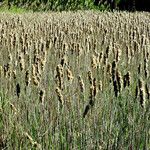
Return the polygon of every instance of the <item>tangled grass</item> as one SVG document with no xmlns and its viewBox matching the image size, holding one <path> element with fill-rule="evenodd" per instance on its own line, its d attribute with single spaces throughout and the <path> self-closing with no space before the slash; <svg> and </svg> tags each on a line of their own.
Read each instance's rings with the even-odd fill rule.
<svg viewBox="0 0 150 150">
<path fill-rule="evenodd" d="M 0 112 L 0 149 L 52 149 L 83 149 L 87 150 L 96 149 L 141 149 L 148 150 L 150 147 L 150 80 L 149 72 L 150 68 L 150 13 L 130 13 L 124 12 L 106 13 L 87 11 L 79 11 L 75 13 L 71 12 L 51 13 L 35 13 L 15 14 L 1 13 L 0 16 Z"/>
</svg>

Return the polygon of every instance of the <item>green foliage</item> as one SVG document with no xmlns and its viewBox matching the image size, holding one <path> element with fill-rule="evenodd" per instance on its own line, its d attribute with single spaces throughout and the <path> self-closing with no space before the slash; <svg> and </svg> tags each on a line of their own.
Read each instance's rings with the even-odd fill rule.
<svg viewBox="0 0 150 150">
<path fill-rule="evenodd" d="M 50 10 L 55 11 L 74 10 L 78 10 L 85 9 L 83 10 L 92 9 L 105 10 L 109 8 L 109 6 L 103 5 L 98 6 L 94 6 L 94 1 L 92 0 L 60 0 L 28 0 L 4 0 L 3 3 L 10 9 L 12 7 L 14 8 L 10 10 L 14 10 L 15 13 L 16 11 L 17 7 L 26 9 L 30 9 L 34 11 L 46 11 Z M 19 11 L 18 9 L 17 12 Z"/>
</svg>

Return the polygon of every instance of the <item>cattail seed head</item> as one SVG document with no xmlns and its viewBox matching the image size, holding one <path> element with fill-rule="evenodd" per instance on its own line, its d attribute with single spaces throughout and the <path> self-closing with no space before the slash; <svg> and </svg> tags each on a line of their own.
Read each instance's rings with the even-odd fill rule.
<svg viewBox="0 0 150 150">
<path fill-rule="evenodd" d="M 116 61 L 114 60 L 112 63 L 112 69 L 116 69 L 117 65 Z"/>
<path fill-rule="evenodd" d="M 4 65 L 3 69 L 4 71 L 4 75 L 7 79 L 8 75 L 8 72 L 10 67 L 8 63 L 5 65 Z"/>
<path fill-rule="evenodd" d="M 14 80 L 15 78 L 16 80 L 16 70 L 13 70 L 12 75 Z"/>
<path fill-rule="evenodd" d="M 62 106 L 64 103 L 63 96 L 61 92 L 62 92 L 60 88 L 58 86 L 55 90 L 58 97 L 58 99 Z"/>
<path fill-rule="evenodd" d="M 29 70 L 27 70 L 25 74 L 25 81 L 27 87 L 30 83 L 31 79 L 30 80 Z"/>
<path fill-rule="evenodd" d="M 21 84 L 17 83 L 16 88 L 16 92 L 18 99 L 20 97 L 21 87 L 20 89 L 20 85 Z"/>
<path fill-rule="evenodd" d="M 140 63 L 138 67 L 138 74 L 141 74 L 142 70 L 141 72 L 141 68 L 142 64 Z"/>
<path fill-rule="evenodd" d="M 150 99 L 150 92 L 147 82 L 145 85 L 145 89 L 147 97 L 147 99 Z"/>
<path fill-rule="evenodd" d="M 62 67 L 64 67 L 64 65 L 67 65 L 67 59 L 66 54 L 61 60 L 60 64 L 61 64 Z"/>
<path fill-rule="evenodd" d="M 102 63 L 103 56 L 103 52 L 101 52 L 99 56 L 99 63 Z"/>
<path fill-rule="evenodd" d="M 131 73 L 128 71 L 126 75 L 124 75 L 123 79 L 124 85 L 124 89 L 126 86 L 130 86 L 131 82 Z"/>
<path fill-rule="evenodd" d="M 97 89 L 96 78 L 94 78 L 93 81 L 93 89 L 94 87 L 93 92 L 93 96 L 95 97 L 97 93 Z"/>
<path fill-rule="evenodd" d="M 118 92 L 119 92 L 117 84 L 117 82 L 118 81 L 114 80 L 113 83 L 114 88 L 115 96 L 118 97 Z"/>
<path fill-rule="evenodd" d="M 78 80 L 81 92 L 83 93 L 85 89 L 83 80 L 80 75 L 78 78 Z"/>
<path fill-rule="evenodd" d="M 91 61 L 91 65 L 92 69 L 93 69 L 97 68 L 97 59 L 95 55 L 92 55 Z"/>
<path fill-rule="evenodd" d="M 45 67 L 46 61 L 45 59 L 41 59 L 41 70 L 43 71 Z"/>
<path fill-rule="evenodd" d="M 35 86 L 38 86 L 39 84 L 39 82 L 36 76 L 34 75 L 32 75 L 32 81 Z"/>
<path fill-rule="evenodd" d="M 112 67 L 110 63 L 109 64 L 108 62 L 106 71 L 108 75 L 111 75 L 112 71 L 111 73 L 112 68 L 110 67 Z"/>
<path fill-rule="evenodd" d="M 93 79 L 92 72 L 90 70 L 88 73 L 88 78 L 91 85 L 93 83 Z"/>
<path fill-rule="evenodd" d="M 0 66 L 0 77 L 2 77 L 4 75 L 3 68 L 4 67 Z"/>
<path fill-rule="evenodd" d="M 23 58 L 20 54 L 19 59 L 19 63 L 21 72 L 22 71 L 25 69 L 25 63 Z"/>
<path fill-rule="evenodd" d="M 123 82 L 121 74 L 117 69 L 116 74 L 116 78 L 118 85 L 118 89 L 120 93 L 122 90 L 122 84 Z"/>
<path fill-rule="evenodd" d="M 69 81 L 72 81 L 73 79 L 74 78 L 70 69 L 67 69 L 67 77 Z"/>
<path fill-rule="evenodd" d="M 106 49 L 106 58 L 110 57 L 109 56 L 110 50 L 109 45 Z"/>
<path fill-rule="evenodd" d="M 100 79 L 98 86 L 99 90 L 102 92 L 103 91 L 103 87 L 102 82 Z"/>
<path fill-rule="evenodd" d="M 94 95 L 94 86 L 92 84 L 90 87 L 90 98 L 93 99 Z"/>
<path fill-rule="evenodd" d="M 138 98 L 139 94 L 139 86 L 137 84 L 135 91 L 135 98 Z"/>
<path fill-rule="evenodd" d="M 121 55 L 121 51 L 122 50 L 118 49 L 116 51 L 116 61 L 117 63 L 120 59 Z"/>
<path fill-rule="evenodd" d="M 46 91 L 42 89 L 41 91 L 40 89 L 39 95 L 39 99 L 42 104 L 44 104 L 45 92 Z"/>
<path fill-rule="evenodd" d="M 32 64 L 32 75 L 35 76 L 36 74 L 36 69 L 35 64 Z"/>
<path fill-rule="evenodd" d="M 147 68 L 144 70 L 145 76 L 145 78 L 148 79 L 149 77 L 149 72 Z"/>
<path fill-rule="evenodd" d="M 61 79 L 63 76 L 63 68 L 60 64 L 56 67 L 57 74 Z"/>
<path fill-rule="evenodd" d="M 144 82 L 141 80 L 143 79 L 139 79 L 139 93 L 140 99 L 140 103 L 142 107 L 145 107 L 145 101 L 146 103 L 145 94 Z"/>
</svg>

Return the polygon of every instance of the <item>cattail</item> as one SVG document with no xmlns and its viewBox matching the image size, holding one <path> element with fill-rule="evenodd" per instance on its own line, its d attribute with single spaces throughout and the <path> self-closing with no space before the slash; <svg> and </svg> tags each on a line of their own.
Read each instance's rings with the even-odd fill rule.
<svg viewBox="0 0 150 150">
<path fill-rule="evenodd" d="M 150 92 L 147 82 L 145 85 L 146 95 L 147 93 L 147 99 L 150 99 Z"/>
<path fill-rule="evenodd" d="M 103 62 L 104 65 L 106 65 L 108 60 L 109 59 L 105 56 L 107 55 L 104 55 Z"/>
<path fill-rule="evenodd" d="M 93 92 L 97 92 L 93 90 L 95 90 L 93 85 L 91 85 L 90 90 L 90 95 L 89 99 L 90 99 L 88 104 L 86 106 L 83 114 L 83 118 L 85 118 L 85 117 L 89 111 L 92 106 L 93 108 L 94 102 L 94 101 L 96 93 Z M 94 80 L 94 82 L 95 82 L 95 81 Z"/>
<path fill-rule="evenodd" d="M 126 50 L 127 62 L 129 65 L 131 60 L 130 50 L 128 46 L 127 45 Z"/>
<path fill-rule="evenodd" d="M 97 93 L 97 87 L 96 82 L 96 78 L 94 78 L 93 81 L 93 96 L 95 97 Z"/>
<path fill-rule="evenodd" d="M 4 67 L 0 66 L 0 76 L 1 78 L 4 74 L 3 73 L 3 68 Z"/>
<path fill-rule="evenodd" d="M 117 63 L 120 59 L 121 55 L 121 50 L 119 49 L 115 50 L 117 51 L 116 54 L 116 61 Z"/>
<path fill-rule="evenodd" d="M 35 86 L 38 86 L 39 84 L 39 82 L 36 76 L 34 75 L 32 75 L 32 81 Z"/>
<path fill-rule="evenodd" d="M 117 98 L 118 94 L 119 90 L 118 91 L 117 81 L 115 80 L 114 79 L 113 83 L 115 95 Z"/>
<path fill-rule="evenodd" d="M 57 75 L 58 76 L 61 78 L 63 77 L 63 69 L 61 65 L 60 64 L 56 67 Z"/>
<path fill-rule="evenodd" d="M 67 65 L 67 59 L 66 54 L 61 60 L 60 64 L 61 64 L 62 67 L 64 67 L 64 65 Z"/>
<path fill-rule="evenodd" d="M 145 77 L 147 80 L 149 76 L 149 72 L 147 68 L 144 70 L 145 76 Z"/>
<path fill-rule="evenodd" d="M 42 104 L 44 104 L 45 92 L 44 90 L 40 90 L 39 95 L 39 99 Z"/>
<path fill-rule="evenodd" d="M 138 74 L 141 74 L 142 70 L 141 69 L 142 64 L 140 63 L 138 67 Z"/>
<path fill-rule="evenodd" d="M 124 75 L 123 79 L 124 85 L 124 89 L 126 86 L 130 86 L 131 82 L 131 76 L 129 70 L 126 75 Z"/>
<path fill-rule="evenodd" d="M 8 63 L 6 65 L 5 64 L 3 68 L 4 72 L 4 77 L 6 77 L 7 79 L 8 75 L 8 72 L 10 67 Z"/>
<path fill-rule="evenodd" d="M 14 80 L 15 78 L 16 80 L 16 70 L 13 70 L 12 75 Z"/>
<path fill-rule="evenodd" d="M 114 60 L 112 63 L 112 69 L 116 69 L 117 65 L 116 61 Z"/>
<path fill-rule="evenodd" d="M 56 89 L 57 90 L 55 90 L 58 97 L 58 99 L 62 106 L 63 106 L 64 102 L 62 92 L 61 94 L 61 90 L 58 86 Z"/>
<path fill-rule="evenodd" d="M 12 56 L 11 53 L 9 53 L 8 58 L 8 59 L 11 63 L 12 60 Z"/>
<path fill-rule="evenodd" d="M 78 80 L 81 92 L 83 93 L 85 89 L 83 80 L 80 75 L 78 78 Z"/>
<path fill-rule="evenodd" d="M 34 64 L 32 64 L 32 75 L 35 76 L 36 74 L 36 68 Z"/>
<path fill-rule="evenodd" d="M 122 83 L 123 83 L 121 74 L 117 69 L 116 74 L 116 78 L 118 86 L 118 89 L 120 93 L 122 89 Z"/>
<path fill-rule="evenodd" d="M 111 73 L 112 77 L 112 81 L 116 80 L 115 79 L 116 73 L 116 69 L 117 65 L 115 59 L 112 63 L 111 70 L 112 68 Z"/>
<path fill-rule="evenodd" d="M 63 80 L 63 78 L 62 80 L 63 76 L 63 69 L 61 65 L 59 65 L 56 67 L 57 75 L 56 75 L 58 87 L 61 89 L 63 89 L 62 85 L 63 86 L 62 84 Z"/>
<path fill-rule="evenodd" d="M 80 55 L 81 57 L 82 51 L 81 47 L 79 43 L 77 43 L 76 50 L 78 58 Z"/>
<path fill-rule="evenodd" d="M 146 55 L 146 59 L 149 60 L 149 52 L 147 52 Z"/>
<path fill-rule="evenodd" d="M 19 98 L 21 90 L 20 87 L 19 83 L 17 83 L 16 88 L 16 93 L 18 98 Z"/>
<path fill-rule="evenodd" d="M 67 69 L 67 77 L 69 81 L 72 81 L 73 79 L 74 78 L 70 69 Z"/>
<path fill-rule="evenodd" d="M 144 60 L 144 70 L 148 68 L 148 61 L 145 57 Z"/>
<path fill-rule="evenodd" d="M 24 70 L 25 66 L 24 60 L 20 54 L 19 58 L 20 70 L 23 71 Z"/>
<path fill-rule="evenodd" d="M 96 93 L 93 92 L 97 92 L 93 90 L 95 90 L 93 85 L 90 86 L 90 96 L 89 96 L 90 101 L 89 102 L 90 105 L 93 106 L 94 103 L 94 99 L 96 95 Z M 91 104 L 90 104 L 91 103 Z"/>
<path fill-rule="evenodd" d="M 98 86 L 99 90 L 102 92 L 103 91 L 103 87 L 102 82 L 100 79 Z"/>
<path fill-rule="evenodd" d="M 109 56 L 109 54 L 110 50 L 109 45 L 106 49 L 106 55 L 105 55 L 107 59 Z"/>
<path fill-rule="evenodd" d="M 29 85 L 31 80 L 29 74 L 29 70 L 27 70 L 25 74 L 25 81 L 27 87 Z"/>
<path fill-rule="evenodd" d="M 127 85 L 130 86 L 131 82 L 131 73 L 128 71 L 126 75 Z"/>
<path fill-rule="evenodd" d="M 139 86 L 137 84 L 135 91 L 135 98 L 138 98 L 139 92 Z"/>
<path fill-rule="evenodd" d="M 101 52 L 99 58 L 99 63 L 102 63 L 103 56 L 103 52 Z"/>
<path fill-rule="evenodd" d="M 90 105 L 88 105 L 90 104 L 86 105 L 83 115 L 83 117 L 84 119 L 87 114 L 90 108 Z"/>
<path fill-rule="evenodd" d="M 35 65 L 37 74 L 40 76 L 42 75 L 40 66 L 40 62 L 37 62 Z"/>
<path fill-rule="evenodd" d="M 140 96 L 139 94 L 140 98 L 140 103 L 143 108 L 145 105 L 145 94 L 144 83 L 140 78 L 139 80 L 139 92 Z"/>
<path fill-rule="evenodd" d="M 106 71 L 108 75 L 111 75 L 112 71 L 111 73 L 112 70 L 112 67 L 110 63 L 108 63 L 107 66 Z"/>
<path fill-rule="evenodd" d="M 98 68 L 97 67 L 97 60 L 95 55 L 92 55 L 91 61 L 91 65 L 92 69 Z"/>
<path fill-rule="evenodd" d="M 88 73 L 88 77 L 90 84 L 93 84 L 93 79 L 92 72 L 90 70 Z"/>
<path fill-rule="evenodd" d="M 43 71 L 46 63 L 46 59 L 41 59 L 41 70 Z"/>
</svg>

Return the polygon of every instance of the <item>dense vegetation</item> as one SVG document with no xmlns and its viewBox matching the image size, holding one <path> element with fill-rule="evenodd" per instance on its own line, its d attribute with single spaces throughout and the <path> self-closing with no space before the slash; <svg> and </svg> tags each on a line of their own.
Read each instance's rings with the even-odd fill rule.
<svg viewBox="0 0 150 150">
<path fill-rule="evenodd" d="M 14 14 L 1 13 L 0 16 L 0 112 L 0 149 L 8 149 L 13 150 L 26 149 L 61 150 L 102 150 L 106 149 L 111 150 L 148 150 L 150 147 L 150 67 L 150 13 L 132 13 L 122 12 L 106 13 L 87 11 L 79 12 L 36 13 Z"/>
<path fill-rule="evenodd" d="M 127 10 L 131 11 L 138 10 L 150 11 L 150 1 L 148 0 L 109 0 L 0 0 L 4 3 L 2 4 L 9 7 L 9 8 L 13 6 L 22 7 L 27 9 L 31 9 L 36 11 L 41 10 L 51 10 L 55 11 L 70 10 L 89 9 L 108 10 L 115 10 L 113 9 L 122 10 Z"/>
</svg>

